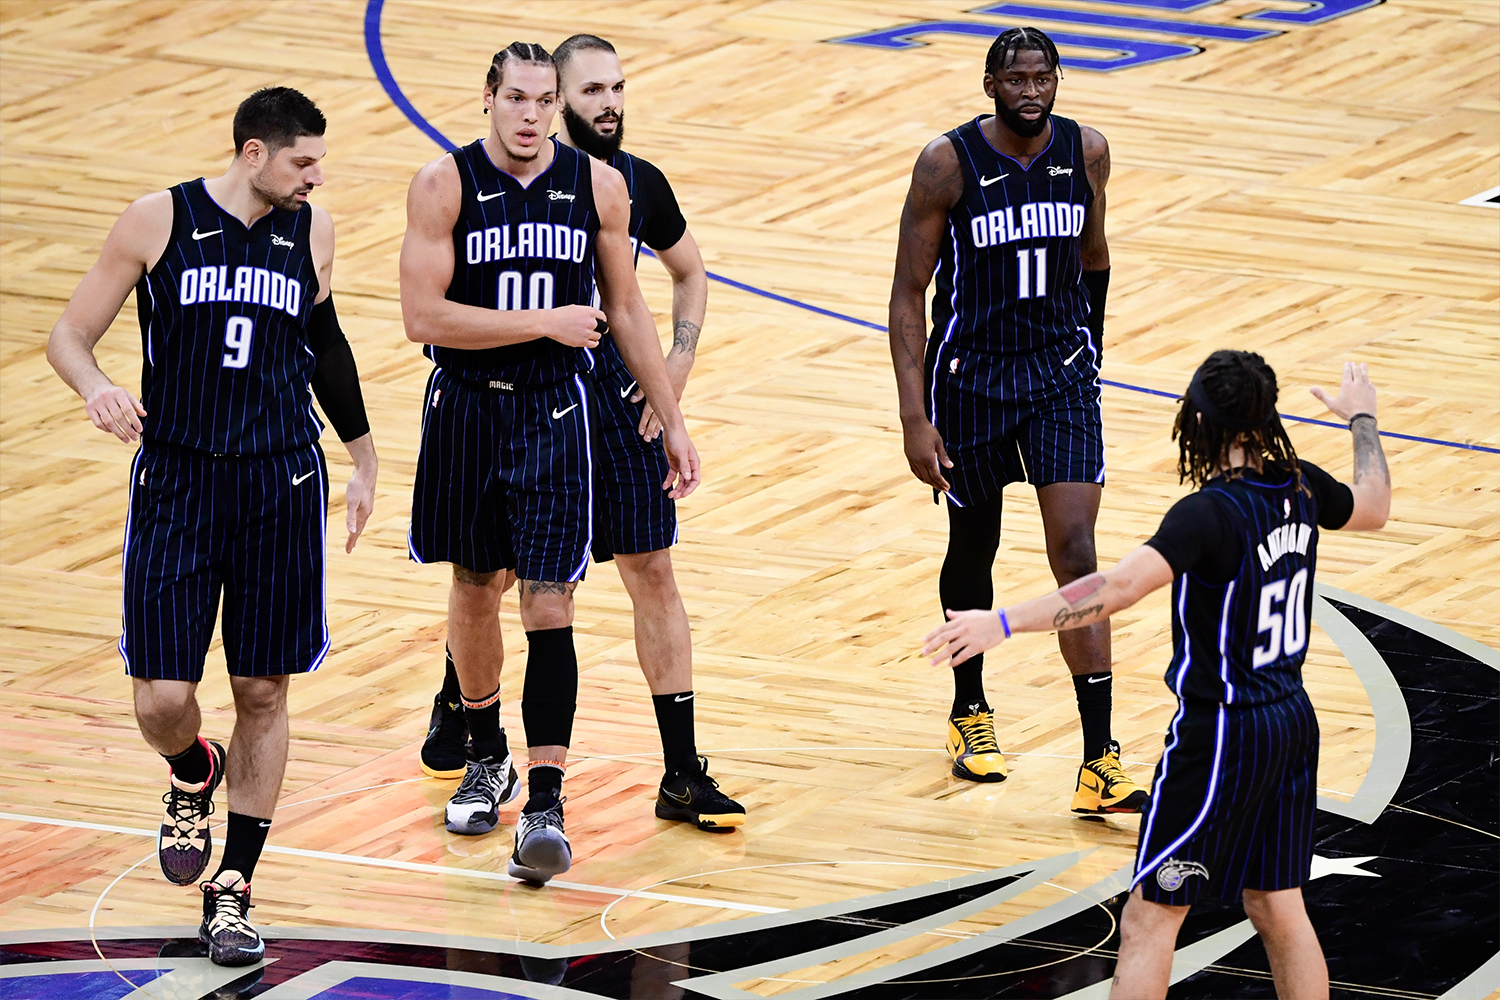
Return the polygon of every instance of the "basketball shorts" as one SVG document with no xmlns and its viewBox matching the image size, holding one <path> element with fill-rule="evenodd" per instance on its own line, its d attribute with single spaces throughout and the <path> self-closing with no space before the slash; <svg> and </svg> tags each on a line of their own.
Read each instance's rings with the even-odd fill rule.
<svg viewBox="0 0 1500 1000">
<path fill-rule="evenodd" d="M 324 572 L 328 477 L 323 454 L 318 445 L 268 456 L 222 456 L 170 446 L 143 444 L 133 461 L 123 558 L 124 586 L 123 632 L 119 647 L 130 677 L 199 682 L 223 595 L 222 638 L 229 673 L 234 676 L 276 676 L 316 670 L 329 649 Z"/>
<path fill-rule="evenodd" d="M 647 443 L 637 431 L 645 403 L 632 403 L 630 397 L 638 390 L 635 381 L 623 364 L 596 369 L 595 494 L 593 558 L 600 562 L 611 560 L 616 553 L 629 554 L 657 551 L 677 543 L 678 527 L 675 502 L 662 487 L 670 472 L 662 436 Z"/>
<path fill-rule="evenodd" d="M 430 376 L 426 393 L 408 542 L 411 558 L 419 563 L 448 562 L 482 574 L 510 568 L 523 580 L 558 582 L 581 580 L 587 567 L 592 525 L 591 432 L 593 400 L 586 373 L 524 391 L 502 390 L 460 380 L 437 367 Z"/>
<path fill-rule="evenodd" d="M 1005 484 L 1028 481 L 1038 488 L 1060 482 L 1104 483 L 1104 455 L 1097 361 L 1086 330 L 1073 340 L 1026 355 L 1002 356 L 971 352 L 947 343 L 937 351 L 929 384 L 929 415 L 940 434 L 953 467 L 942 472 L 950 484 L 949 499 L 962 507 L 999 497 Z"/>
<path fill-rule="evenodd" d="M 1299 887 L 1308 880 L 1313 844 L 1319 728 L 1307 693 L 1300 691 L 1282 701 L 1242 708 L 1210 702 L 1181 702 L 1168 732 L 1165 750 L 1156 770 L 1150 809 L 1142 820 L 1133 886 L 1139 885 L 1146 900 L 1168 905 L 1190 905 L 1206 895 L 1236 902 L 1243 889 L 1270 891 Z"/>
</svg>

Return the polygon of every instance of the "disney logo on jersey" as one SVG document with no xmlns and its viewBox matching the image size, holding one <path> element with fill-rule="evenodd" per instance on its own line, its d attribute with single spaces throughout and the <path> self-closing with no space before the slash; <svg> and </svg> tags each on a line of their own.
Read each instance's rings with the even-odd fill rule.
<svg viewBox="0 0 1500 1000">
<path fill-rule="evenodd" d="M 469 232 L 466 237 L 466 262 L 471 265 L 513 258 L 539 258 L 582 263 L 589 246 L 589 236 L 585 230 L 565 225 L 540 222 L 528 222 L 517 224 L 508 223 Z"/>
<path fill-rule="evenodd" d="M 1312 533 L 1311 525 L 1301 522 L 1292 522 L 1272 529 L 1257 547 L 1257 554 L 1263 570 L 1267 570 L 1282 557 L 1291 552 L 1306 556 Z"/>
<path fill-rule="evenodd" d="M 1157 870 L 1156 881 L 1163 890 L 1170 892 L 1175 891 L 1183 885 L 1187 878 L 1198 875 L 1206 881 L 1210 880 L 1209 872 L 1204 865 L 1196 862 L 1167 859 Z"/>
<path fill-rule="evenodd" d="M 560 201 L 558 200 L 574 201 L 576 196 L 574 192 L 565 192 L 553 189 L 548 189 L 547 193 L 549 201 Z"/>
<path fill-rule="evenodd" d="M 975 248 L 1001 245 L 1008 242 L 1038 238 L 1078 236 L 1082 230 L 1086 210 L 1083 204 L 1060 202 L 1033 202 L 1020 205 L 1020 225 L 1016 220 L 1016 206 L 1008 206 L 971 219 L 971 234 Z"/>
<path fill-rule="evenodd" d="M 179 281 L 179 301 L 182 306 L 220 302 L 248 303 L 285 311 L 289 316 L 299 316 L 303 288 L 299 280 L 265 268 L 250 266 L 235 266 L 233 283 L 229 281 L 229 265 L 210 265 L 184 270 Z"/>
<path fill-rule="evenodd" d="M 1049 175 L 1054 177 L 1064 175 L 1070 176 L 1074 171 L 1074 167 L 1064 167 L 1053 165 L 1048 167 L 1048 171 Z"/>
<path fill-rule="evenodd" d="M 272 234 L 271 241 L 273 245 L 290 249 L 295 247 L 295 243 L 277 234 Z"/>
</svg>

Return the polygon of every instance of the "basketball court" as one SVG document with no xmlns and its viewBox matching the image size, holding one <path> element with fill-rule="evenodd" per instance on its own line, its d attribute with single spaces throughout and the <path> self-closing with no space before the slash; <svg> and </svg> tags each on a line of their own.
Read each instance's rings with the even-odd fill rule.
<svg viewBox="0 0 1500 1000">
<path fill-rule="evenodd" d="M 985 48 L 1003 27 L 1034 23 L 1058 39 L 1064 63 L 1056 111 L 1102 130 L 1113 151 L 1107 228 L 1113 264 L 1102 377 L 1108 478 L 1097 531 L 1102 567 L 1137 546 L 1179 496 L 1170 423 L 1193 369 L 1217 347 L 1258 350 L 1280 375 L 1282 413 L 1300 454 L 1347 480 L 1351 436 L 1306 390 L 1335 384 L 1344 359 L 1368 361 L 1394 487 L 1391 522 L 1379 533 L 1324 534 L 1306 684 L 1322 726 L 1317 843 L 1308 899 L 1337 997 L 1485 997 L 1500 988 L 1500 584 L 1500 7 L 1489 0 L 1086 0 L 998 4 L 824 0 L 425 2 L 418 0 L 3 0 L 0 13 L 0 706 L 0 997 L 201 998 L 797 997 L 1105 997 L 1140 818 L 1078 819 L 1069 810 L 1080 744 L 1074 691 L 1052 635 L 1021 636 L 990 657 L 986 683 L 1011 777 L 992 786 L 952 778 L 943 745 L 949 680 L 916 652 L 934 622 L 947 521 L 904 461 L 885 323 L 899 212 L 917 153 L 930 138 L 992 108 L 980 89 Z M 611 39 L 628 73 L 629 148 L 670 177 L 710 273 L 708 316 L 683 406 L 703 463 L 703 486 L 684 503 L 675 567 L 693 627 L 699 746 L 748 817 L 742 832 L 707 834 L 653 817 L 661 747 L 632 641 L 631 605 L 613 566 L 593 565 L 576 598 L 580 701 L 566 792 L 573 870 L 540 890 L 505 876 L 517 803 L 485 838 L 448 835 L 441 815 L 455 783 L 423 777 L 416 759 L 442 669 L 449 569 L 410 562 L 406 541 L 427 362 L 403 334 L 396 275 L 408 180 L 426 162 L 485 131 L 480 94 L 492 53 L 516 39 L 553 45 L 578 30 Z M 165 768 L 137 732 L 119 652 L 121 552 L 131 448 L 95 430 L 45 359 L 46 336 L 122 208 L 144 193 L 224 169 L 235 106 L 257 87 L 298 87 L 328 114 L 326 183 L 314 196 L 339 226 L 334 283 L 382 459 L 375 514 L 352 556 L 331 531 L 327 579 L 331 654 L 291 688 L 291 758 L 251 917 L 268 941 L 264 967 L 221 970 L 193 949 L 201 897 L 164 881 L 154 856 Z M 1114 731 L 1130 774 L 1148 782 L 1175 704 L 1162 679 L 1172 646 L 1165 590 L 1114 618 Z M 1274 996 L 1264 950 L 1238 907 L 1202 905 L 1187 919 L 1174 966 L 1172 997 Z M 1008 488 L 995 599 L 1012 602 L 1052 588 L 1033 489 Z M 524 638 L 513 593 L 506 598 L 502 720 L 518 744 Z M 97 349 L 102 369 L 134 388 L 143 359 L 130 304 Z M 199 692 L 206 736 L 227 739 L 233 706 L 217 639 Z M 663 331 L 670 329 L 670 280 L 646 258 L 639 281 Z M 332 483 L 348 479 L 347 456 L 328 446 Z M 343 524 L 342 488 L 333 489 L 329 523 Z"/>
</svg>

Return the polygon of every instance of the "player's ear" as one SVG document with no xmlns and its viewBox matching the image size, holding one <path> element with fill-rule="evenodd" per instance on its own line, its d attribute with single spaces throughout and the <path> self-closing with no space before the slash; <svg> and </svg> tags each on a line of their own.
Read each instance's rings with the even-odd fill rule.
<svg viewBox="0 0 1500 1000">
<path fill-rule="evenodd" d="M 996 94 L 996 83 L 994 78 L 991 74 L 986 73 L 983 78 L 983 88 L 987 97 L 995 100 Z"/>
<path fill-rule="evenodd" d="M 246 166 L 253 170 L 261 166 L 265 159 L 266 147 L 262 140 L 255 138 L 248 139 L 241 149 L 240 155 Z"/>
</svg>

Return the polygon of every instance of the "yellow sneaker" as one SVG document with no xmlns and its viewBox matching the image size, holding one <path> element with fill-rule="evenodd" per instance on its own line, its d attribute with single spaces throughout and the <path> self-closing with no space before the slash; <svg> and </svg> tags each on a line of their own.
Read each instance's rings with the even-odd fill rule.
<svg viewBox="0 0 1500 1000">
<path fill-rule="evenodd" d="M 947 749 L 953 759 L 952 773 L 957 777 L 978 782 L 997 782 L 1005 780 L 1007 773 L 1005 759 L 998 747 L 993 724 L 993 713 L 989 711 L 977 711 L 970 715 L 949 719 Z"/>
<path fill-rule="evenodd" d="M 1087 814 L 1110 813 L 1143 813 L 1150 805 L 1150 794 L 1126 774 L 1120 765 L 1120 747 L 1116 741 L 1106 742 L 1104 756 L 1080 766 L 1072 808 L 1072 812 Z"/>
</svg>

